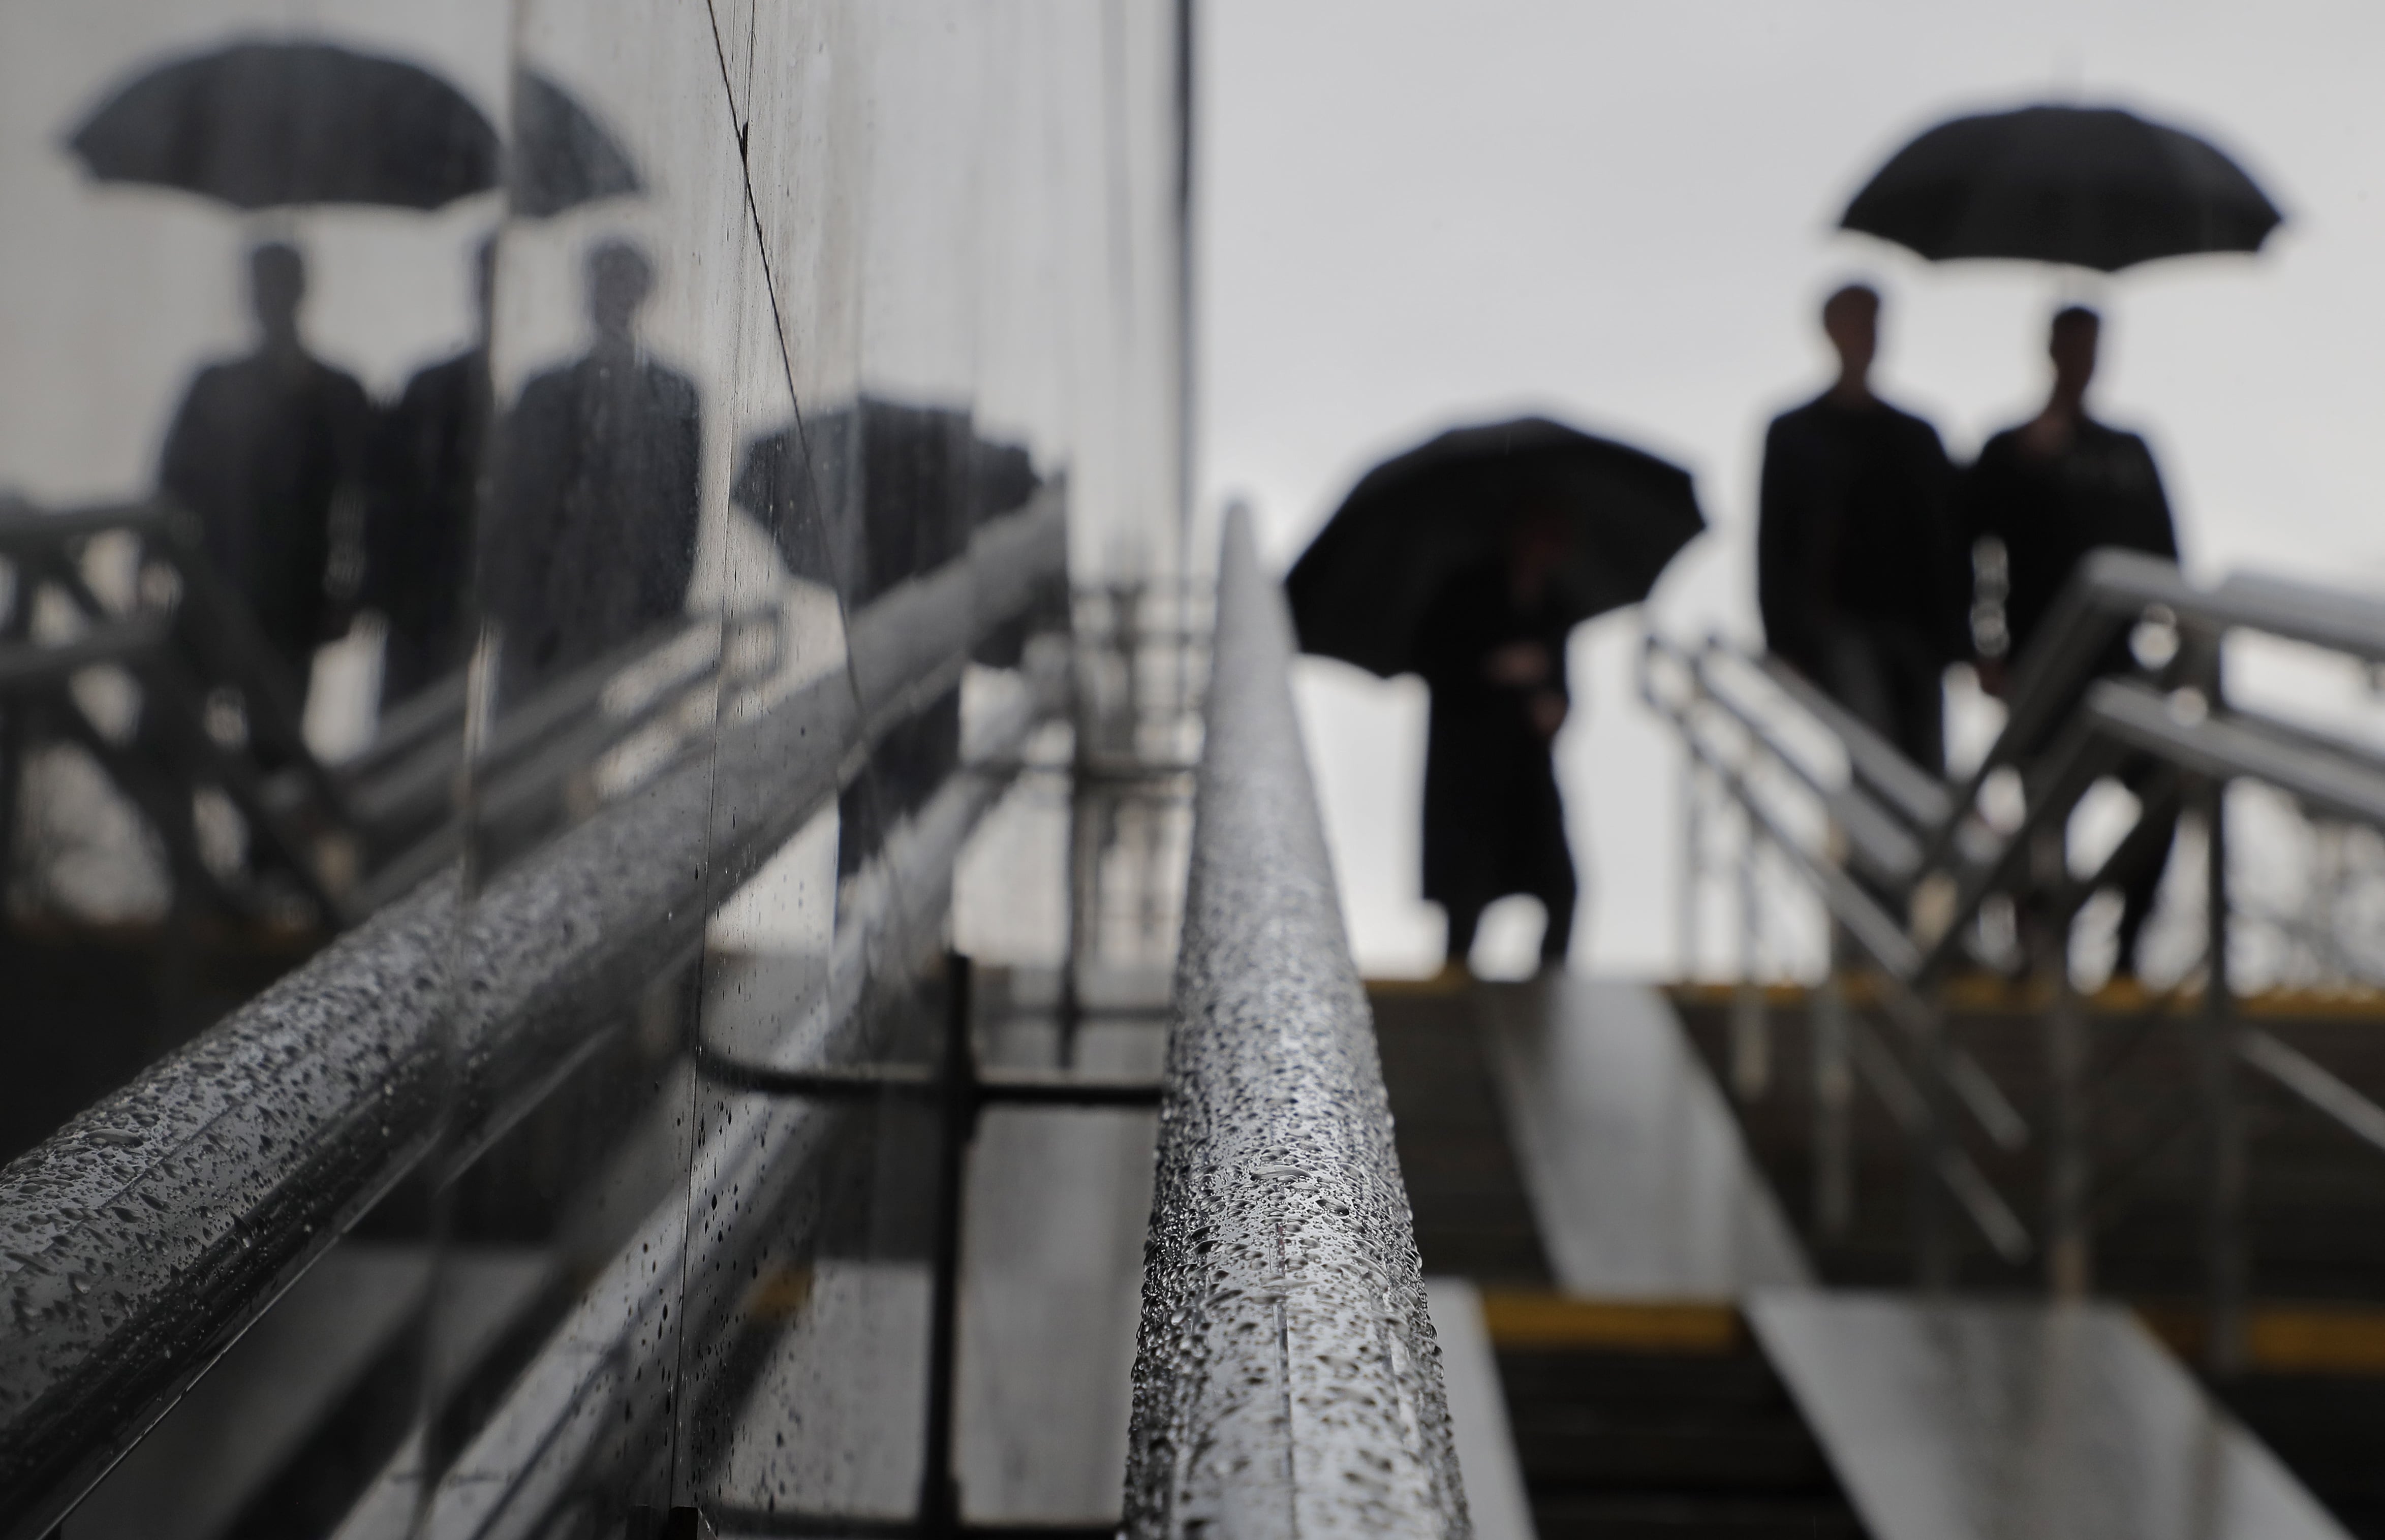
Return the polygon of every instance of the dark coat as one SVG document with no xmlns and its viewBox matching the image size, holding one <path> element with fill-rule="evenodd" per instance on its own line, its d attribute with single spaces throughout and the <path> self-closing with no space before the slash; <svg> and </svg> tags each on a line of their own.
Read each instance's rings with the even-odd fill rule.
<svg viewBox="0 0 2385 1540">
<path fill-rule="evenodd" d="M 515 679 L 576 667 L 684 613 L 700 517 L 700 395 L 692 379 L 655 362 L 599 352 L 531 379 L 506 423 L 497 503 L 488 540 L 490 603 L 506 624 L 506 673 Z"/>
<path fill-rule="evenodd" d="M 205 553 L 253 615 L 289 687 L 303 697 L 314 651 L 327 638 L 334 615 L 327 587 L 336 516 L 344 506 L 361 517 L 369 404 L 356 379 L 303 354 L 289 360 L 256 354 L 206 367 L 194 380 L 169 428 L 162 460 L 160 488 L 197 517 Z"/>
<path fill-rule="evenodd" d="M 1513 892 L 1542 894 L 1558 881 L 1572 886 L 1562 804 L 1555 779 L 1550 742 L 1536 731 L 1527 712 L 1531 690 L 1495 684 L 1485 677 L 1486 661 L 1494 651 L 1514 641 L 1534 642 L 1548 651 L 1554 671 L 1542 687 L 1568 699 L 1565 662 L 1568 627 L 1555 605 L 1531 615 L 1517 612 L 1502 566 L 1484 565 L 1456 575 L 1428 611 L 1418 631 L 1416 665 L 1431 690 L 1424 794 L 1423 890 L 1429 901 L 1478 905 Z"/>
<path fill-rule="evenodd" d="M 2095 548 L 2117 547 L 2178 560 L 2177 534 L 2157 468 L 2142 438 L 2086 418 L 2079 423 L 2068 448 L 2051 457 L 2033 456 L 2023 448 L 2019 428 L 1992 437 L 1962 478 L 1959 498 L 1968 544 L 1982 537 L 1994 536 L 2006 550 L 2009 586 L 2004 607 L 2012 659 L 2021 659 L 2079 563 Z M 2132 666 L 2125 639 L 2115 642 L 2099 667 L 2107 673 Z"/>
<path fill-rule="evenodd" d="M 383 419 L 376 438 L 372 500 L 368 521 L 362 603 L 383 614 L 389 626 L 382 700 L 393 704 L 460 664 L 473 557 L 473 527 L 492 409 L 487 352 L 477 347 L 418 372 Z"/>
<path fill-rule="evenodd" d="M 1757 562 L 1758 599 L 1769 649 L 1817 679 L 1826 676 L 1828 644 L 1835 629 L 1849 625 L 1892 633 L 1929 651 L 1938 664 L 1967 655 L 1967 604 L 1954 538 L 1952 469 L 1938 435 L 1926 421 L 1882 404 L 1850 409 L 1824 396 L 1775 418 L 1767 435 L 1760 491 Z"/>
</svg>

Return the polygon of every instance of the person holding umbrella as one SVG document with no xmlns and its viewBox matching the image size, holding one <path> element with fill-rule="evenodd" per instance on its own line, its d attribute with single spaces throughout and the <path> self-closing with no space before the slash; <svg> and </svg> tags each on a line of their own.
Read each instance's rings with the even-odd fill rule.
<svg viewBox="0 0 2385 1540">
<path fill-rule="evenodd" d="M 2007 645 L 2003 654 L 1980 659 L 1982 681 L 1993 693 L 2004 693 L 2005 659 L 2024 653 L 2079 563 L 2097 548 L 2117 547 L 2178 560 L 2177 534 L 2158 469 L 2142 437 L 2099 422 L 2087 409 L 2086 397 L 2096 366 L 2102 322 L 2093 310 L 2072 304 L 2054 316 L 2048 343 L 2054 379 L 2047 404 L 2036 416 L 1991 438 L 1960 482 L 1960 507 L 1971 542 L 1992 539 L 2002 546 L 2006 578 L 2003 604 Z M 2151 858 L 2123 876 L 2116 970 L 2135 973 L 2138 941 L 2158 892 L 2171 840 L 2166 833 L 2150 843 Z M 2134 671 L 2134 661 L 2125 638 L 2116 640 L 2097 664 L 2098 675 Z M 2148 807 L 2143 815 L 2177 826 L 2177 808 Z M 2122 773 L 2133 788 L 2142 780 L 2141 766 Z"/>
<path fill-rule="evenodd" d="M 1770 651 L 1797 668 L 1933 776 L 1943 774 L 1942 673 L 1967 652 L 1967 606 L 1956 581 L 1951 505 L 1954 470 L 1931 425 L 1880 400 L 1868 384 L 1878 343 L 1879 293 L 1865 284 L 1848 284 L 1832 293 L 1822 308 L 1822 326 L 1840 360 L 1839 378 L 1819 397 L 1774 419 L 1767 435 L 1760 490 L 1757 562 L 1758 600 Z"/>
<path fill-rule="evenodd" d="M 1565 646 L 1574 625 L 1645 599 L 1670 560 L 1705 527 L 1688 471 L 1641 450 L 1543 417 L 1526 417 L 1452 428 L 1373 467 L 1357 483 L 1285 578 L 1286 590 L 1303 651 L 1345 660 L 1381 677 L 1421 674 L 1431 692 L 1424 800 L 1424 895 L 1447 912 L 1447 966 L 1466 966 L 1483 910 L 1511 892 L 1540 898 L 1548 916 L 1540 949 L 1544 966 L 1562 964 L 1569 946 L 1577 889 L 1551 750 L 1569 710 Z"/>
<path fill-rule="evenodd" d="M 1565 656 L 1570 621 L 1556 586 L 1569 536 L 1552 490 L 1527 484 L 1505 515 L 1497 554 L 1452 578 L 1419 625 L 1416 662 L 1431 692 L 1424 790 L 1423 891 L 1447 913 L 1446 968 L 1466 967 L 1483 912 L 1498 898 L 1518 892 L 1540 900 L 1546 916 L 1539 954 L 1543 967 L 1562 967 L 1568 950 L 1578 889 L 1551 747 L 1570 709 Z"/>
<path fill-rule="evenodd" d="M 1840 225 L 1895 242 L 1933 262 L 2012 258 L 2113 274 L 2150 261 L 2259 252 L 2283 217 L 2241 166 L 2204 138 L 2122 108 L 2060 104 L 1957 117 L 1931 127 L 1898 150 L 1852 199 Z M 2025 650 L 2059 590 L 2089 551 L 2108 544 L 2177 559 L 2177 540 L 2160 478 L 2142 439 L 2098 423 L 2085 407 L 2102 329 L 2095 312 L 2072 304 L 2054 316 L 2049 342 L 2055 378 L 2046 406 L 2029 422 L 1992 438 L 1957 488 L 1958 516 L 1972 538 L 2000 541 L 2006 568 L 2003 649 L 1980 656 L 1982 684 L 2001 694 L 2005 660 Z M 2134 972 L 2138 938 L 2155 897 L 2176 820 L 2175 807 L 2143 809 L 2149 861 L 2125 877 L 2117 970 Z M 2098 662 L 2103 672 L 2133 666 L 2123 642 Z M 2122 777 L 2142 790 L 2142 768 L 2130 768 Z"/>
</svg>

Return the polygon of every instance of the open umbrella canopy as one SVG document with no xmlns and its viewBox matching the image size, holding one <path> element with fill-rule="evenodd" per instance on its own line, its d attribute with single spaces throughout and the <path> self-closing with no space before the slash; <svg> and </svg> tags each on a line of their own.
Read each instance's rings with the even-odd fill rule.
<svg viewBox="0 0 2385 1540">
<path fill-rule="evenodd" d="M 1414 667 L 1417 627 L 1450 578 L 1476 565 L 1499 559 L 1509 518 L 1528 500 L 1561 513 L 1570 536 L 1557 588 L 1573 623 L 1644 599 L 1669 559 L 1705 528 L 1688 471 L 1643 452 L 1542 417 L 1527 418 L 1454 429 L 1375 467 L 1361 479 L 1287 576 L 1286 588 L 1303 651 L 1341 658 L 1388 678 Z"/>
<path fill-rule="evenodd" d="M 511 144 L 501 151 L 497 133 L 482 112 L 454 85 L 418 65 L 313 41 L 249 41 L 153 67 L 115 91 L 69 136 L 69 143 L 97 180 L 179 188 L 246 210 L 344 204 L 431 210 L 506 181 L 514 211 L 540 218 L 599 199 L 643 190 L 628 153 L 593 113 L 553 80 L 530 68 L 517 69 L 513 88 Z"/>
<path fill-rule="evenodd" d="M 482 113 L 452 84 L 418 66 L 317 42 L 245 42 L 152 68 L 118 90 L 70 134 L 69 145 L 98 180 L 179 188 L 248 210 L 315 205 L 361 205 L 431 209 L 494 185 L 498 166 L 498 135 Z"/>
<path fill-rule="evenodd" d="M 543 218 L 586 203 L 643 191 L 641 180 L 626 150 L 587 108 L 554 81 L 533 70 L 521 68 L 514 76 L 512 109 L 512 158 L 507 171 L 508 197 L 517 213 Z"/>
<path fill-rule="evenodd" d="M 1929 130 L 1898 152 L 1852 201 L 1841 226 L 1894 241 L 1928 258 L 2016 258 L 2073 265 L 2110 272 L 2156 258 L 2204 253 L 2256 251 L 2282 217 L 2245 172 L 2205 140 L 2117 108 L 2036 106 L 1957 118 Z"/>
</svg>

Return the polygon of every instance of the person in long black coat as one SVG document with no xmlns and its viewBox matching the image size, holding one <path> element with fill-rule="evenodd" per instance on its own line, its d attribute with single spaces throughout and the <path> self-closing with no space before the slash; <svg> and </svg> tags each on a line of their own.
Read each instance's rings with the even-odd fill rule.
<svg viewBox="0 0 2385 1540">
<path fill-rule="evenodd" d="M 1767 434 L 1760 491 L 1756 586 L 1768 646 L 1933 776 L 1944 772 L 1942 677 L 1946 665 L 1968 654 L 1967 612 L 1951 510 L 1954 473 L 1937 432 L 1928 422 L 1879 400 L 1867 380 L 1878 344 L 1879 296 L 1868 286 L 1848 285 L 1831 295 L 1823 307 L 1823 327 L 1841 360 L 1840 377 L 1822 395 L 1774 419 Z"/>
<path fill-rule="evenodd" d="M 505 424 L 499 485 L 486 558 L 490 606 L 502 621 L 507 692 L 588 662 L 682 615 L 693 573 L 700 512 L 701 401 L 694 381 L 647 356 L 635 339 L 634 319 L 653 289 L 653 268 L 643 252 L 611 241 L 593 250 L 588 262 L 589 306 L 596 338 L 587 355 L 530 380 Z"/>
<path fill-rule="evenodd" d="M 1519 892 L 1540 899 L 1547 917 L 1540 950 L 1543 965 L 1562 965 L 1569 946 L 1578 888 L 1551 747 L 1570 706 L 1566 669 L 1567 614 L 1555 586 L 1567 536 L 1561 517 L 1534 506 L 1527 497 L 1508 522 L 1500 558 L 1455 573 L 1422 619 L 1415 661 L 1430 691 L 1423 817 L 1423 889 L 1447 914 L 1446 959 L 1452 968 L 1467 964 L 1483 911 L 1498 898 Z"/>
<path fill-rule="evenodd" d="M 2003 694 L 2008 661 L 2025 656 L 2064 588 L 2087 554 L 2104 546 L 2137 551 L 2176 562 L 2179 553 L 2175 526 L 2156 464 L 2142 436 L 2101 423 L 2088 412 L 2085 398 L 2096 366 L 2102 322 L 2094 311 L 2072 305 L 2053 318 L 2049 348 L 2055 379 L 2047 404 L 2034 419 L 1992 437 L 1961 480 L 1959 502 L 1970 540 L 1993 539 L 2003 546 L 2007 582 L 2003 605 L 2006 651 L 1981 660 L 1982 678 L 1992 691 Z M 2151 844 L 2152 857 L 2120 877 L 2123 909 L 2118 933 L 2117 970 L 2135 972 L 2139 938 L 2155 902 L 2171 840 L 2166 833 Z M 2095 675 L 2133 672 L 2137 667 L 2125 636 L 2113 640 L 2096 664 Z M 2152 764 L 2140 761 L 2124 767 L 2121 777 L 2135 790 L 2147 785 Z M 2175 830 L 2175 807 L 2147 813 Z"/>
<path fill-rule="evenodd" d="M 383 418 L 377 439 L 361 604 L 382 615 L 386 623 L 380 708 L 386 712 L 463 664 L 474 522 L 493 408 L 488 347 L 495 248 L 488 240 L 475 253 L 476 337 L 472 347 L 417 373 Z"/>
<path fill-rule="evenodd" d="M 356 379 L 315 358 L 306 348 L 298 324 L 306 275 L 301 254 L 287 243 L 266 243 L 250 253 L 251 300 L 261 341 L 243 357 L 206 366 L 195 377 L 170 426 L 161 460 L 160 489 L 196 517 L 204 552 L 255 619 L 293 709 L 303 705 L 315 651 L 328 637 L 338 612 L 330 586 L 336 523 L 362 518 L 370 404 Z"/>
</svg>

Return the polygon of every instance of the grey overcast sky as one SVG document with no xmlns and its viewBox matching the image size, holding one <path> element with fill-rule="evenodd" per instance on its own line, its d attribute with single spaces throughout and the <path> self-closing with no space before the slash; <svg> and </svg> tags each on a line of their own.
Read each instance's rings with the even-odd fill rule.
<svg viewBox="0 0 2385 1540">
<path fill-rule="evenodd" d="M 1204 509 L 1236 492 L 1255 502 L 1267 553 L 1287 564 L 1366 466 L 1453 419 L 1545 409 L 1679 458 L 1694 471 L 1713 531 L 1675 564 L 1650 607 L 1659 625 L 1754 632 L 1749 557 L 1757 452 L 1765 420 L 1822 382 L 1816 303 L 1843 275 L 1870 276 L 1888 294 L 1883 392 L 1934 419 L 1958 455 L 2039 402 L 2043 320 L 2057 296 L 2081 292 L 2109 317 L 2102 414 L 2149 434 L 2169 483 L 2192 571 L 2254 565 L 2368 589 L 2385 587 L 2385 537 L 2373 440 L 2385 416 L 2385 8 L 2370 4 L 2017 3 L 1965 7 L 1832 0 L 1693 0 L 1595 5 L 1524 0 L 1202 0 L 1200 462 Z M 2128 106 L 2208 134 L 2260 180 L 2289 217 L 2262 256 L 2156 264 L 2080 292 L 2022 264 L 1929 265 L 1831 226 L 1850 193 L 1900 143 L 1945 115 L 2046 98 Z M 1586 627 L 1573 653 L 1580 706 L 1558 751 L 1586 897 L 1577 964 L 1644 973 L 1670 967 L 1679 758 L 1630 692 L 1636 612 Z M 1417 896 L 1423 691 L 1306 663 L 1298 685 L 1361 966 L 1413 973 L 1438 962 L 1440 920 Z M 1504 941 L 1520 949 L 1537 923 L 1516 916 Z M 2328 678 L 2291 681 L 2324 709 Z"/>
</svg>

